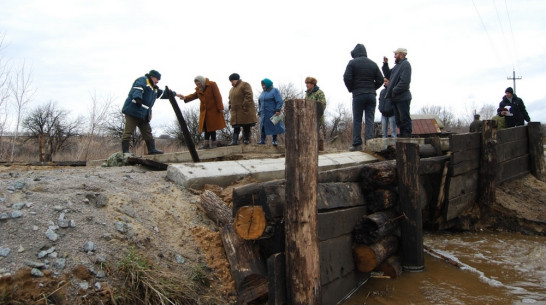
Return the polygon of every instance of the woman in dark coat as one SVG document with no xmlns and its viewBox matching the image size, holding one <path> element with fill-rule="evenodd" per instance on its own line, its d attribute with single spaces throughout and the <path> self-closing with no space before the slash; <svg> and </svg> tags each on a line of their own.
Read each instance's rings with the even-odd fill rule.
<svg viewBox="0 0 546 305">
<path fill-rule="evenodd" d="M 232 87 L 230 90 L 229 97 L 230 123 L 234 129 L 233 138 L 230 145 L 237 145 L 241 127 L 243 130 L 243 140 L 244 144 L 250 144 L 250 130 L 252 126 L 256 125 L 257 120 L 256 115 L 256 109 L 253 98 L 253 94 L 251 86 L 246 82 L 242 81 L 237 73 L 233 73 L 229 77 Z"/>
</svg>

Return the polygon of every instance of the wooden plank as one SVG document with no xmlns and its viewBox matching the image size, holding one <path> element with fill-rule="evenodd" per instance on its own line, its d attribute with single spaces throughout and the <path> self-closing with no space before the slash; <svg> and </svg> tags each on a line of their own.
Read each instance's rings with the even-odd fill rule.
<svg viewBox="0 0 546 305">
<path fill-rule="evenodd" d="M 350 233 L 342 236 L 335 238 L 319 242 L 320 270 L 320 277 L 321 285 L 329 283 L 347 274 L 353 270 L 355 270 L 355 265 L 352 253 L 352 238 Z"/>
<path fill-rule="evenodd" d="M 319 171 L 318 183 L 335 182 L 356 182 L 360 181 L 361 177 L 361 172 L 364 166 L 365 165 L 355 165 L 357 166 L 345 167 L 347 168 L 334 169 L 326 171 Z"/>
<path fill-rule="evenodd" d="M 498 164 L 497 177 L 498 183 L 510 180 L 524 175 L 530 172 L 529 159 L 529 155 L 525 155 L 520 157 L 503 162 Z"/>
<path fill-rule="evenodd" d="M 465 151 L 471 149 L 479 149 L 481 146 L 481 133 L 465 133 L 463 134 L 454 134 L 450 135 L 450 151 L 453 153 L 461 151 Z"/>
<path fill-rule="evenodd" d="M 528 143 L 530 159 L 530 171 L 538 180 L 542 181 L 546 181 L 546 178 L 544 174 L 544 153 L 543 136 L 541 130 L 541 122 L 529 122 L 527 128 L 528 126 Z"/>
<path fill-rule="evenodd" d="M 514 141 L 517 141 L 521 139 L 526 139 L 527 137 L 527 127 L 525 126 L 519 126 L 517 127 L 501 129 L 497 131 L 497 135 L 499 143 L 506 143 Z"/>
<path fill-rule="evenodd" d="M 469 193 L 466 193 L 462 195 L 448 200 L 447 205 L 445 216 L 446 222 L 456 218 L 460 216 L 461 212 L 474 204 L 477 200 L 477 195 L 474 191 Z"/>
<path fill-rule="evenodd" d="M 168 98 L 172 106 L 182 131 L 185 144 L 189 151 L 192 158 L 193 162 L 200 162 L 199 157 L 195 148 L 195 145 L 192 138 L 184 118 L 179 107 L 171 90 L 166 86 L 165 89 L 167 95 L 168 93 Z"/>
<path fill-rule="evenodd" d="M 466 161 L 470 161 L 479 160 L 480 158 L 480 148 L 476 148 L 472 149 L 469 149 L 465 151 L 452 152 L 451 156 L 451 160 L 452 164 L 457 164 Z"/>
<path fill-rule="evenodd" d="M 504 143 L 500 142 L 497 146 L 497 154 L 498 162 L 502 162 L 506 161 L 510 159 L 516 158 L 529 153 L 528 144 L 527 138 L 523 138 L 518 140 Z"/>
<path fill-rule="evenodd" d="M 355 226 L 367 212 L 367 208 L 364 206 L 358 206 L 360 207 L 355 207 L 318 213 L 318 235 L 319 241 L 323 241 L 329 239 L 352 233 Z"/>
<path fill-rule="evenodd" d="M 471 161 L 465 161 L 458 164 L 451 164 L 449 165 L 448 174 L 450 176 L 455 176 L 462 175 L 480 168 L 480 160 L 473 160 Z"/>
<path fill-rule="evenodd" d="M 478 178 L 479 174 L 478 170 L 474 170 L 463 175 L 455 176 L 449 176 L 447 180 L 448 187 L 447 196 L 448 200 L 465 194 L 469 192 L 477 192 L 478 184 Z"/>
<path fill-rule="evenodd" d="M 322 285 L 322 300 L 321 304 L 324 305 L 342 304 L 346 299 L 349 295 L 353 293 L 369 279 L 369 273 L 361 273 L 355 270 L 340 278 L 324 285 Z"/>
<path fill-rule="evenodd" d="M 419 174 L 421 175 L 437 173 L 441 173 L 443 171 L 444 165 L 446 161 L 450 160 L 450 155 L 445 155 L 443 156 L 439 156 L 427 158 L 422 158 L 420 161 L 420 166 L 419 170 L 420 170 Z"/>
<path fill-rule="evenodd" d="M 322 183 L 318 184 L 317 205 L 319 212 L 327 210 L 365 205 L 365 201 L 363 191 L 358 183 L 341 183 L 335 182 L 333 183 Z"/>
<path fill-rule="evenodd" d="M 284 253 L 275 253 L 268 258 L 267 261 L 269 293 L 268 305 L 282 305 L 286 304 L 286 291 L 285 268 L 285 258 Z"/>
</svg>

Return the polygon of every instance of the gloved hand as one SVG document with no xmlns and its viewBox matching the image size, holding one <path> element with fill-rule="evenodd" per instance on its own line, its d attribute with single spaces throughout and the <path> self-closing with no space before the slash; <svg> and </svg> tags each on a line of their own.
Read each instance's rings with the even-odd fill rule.
<svg viewBox="0 0 546 305">
<path fill-rule="evenodd" d="M 163 90 L 165 94 L 169 93 L 169 90 L 167 86 L 165 86 L 164 90 Z"/>
<path fill-rule="evenodd" d="M 135 103 L 137 107 L 142 107 L 143 101 L 141 98 L 134 98 L 134 99 L 136 103 Z"/>
</svg>

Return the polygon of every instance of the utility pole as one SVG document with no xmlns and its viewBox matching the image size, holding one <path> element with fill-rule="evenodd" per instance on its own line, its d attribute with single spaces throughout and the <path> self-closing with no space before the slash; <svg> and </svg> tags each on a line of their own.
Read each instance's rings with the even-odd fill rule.
<svg viewBox="0 0 546 305">
<path fill-rule="evenodd" d="M 515 75 L 515 69 L 513 69 L 513 72 L 512 77 L 507 77 L 508 80 L 513 80 L 513 86 L 514 94 L 516 94 L 516 80 L 519 80 L 523 78 L 521 76 L 517 77 Z"/>
</svg>

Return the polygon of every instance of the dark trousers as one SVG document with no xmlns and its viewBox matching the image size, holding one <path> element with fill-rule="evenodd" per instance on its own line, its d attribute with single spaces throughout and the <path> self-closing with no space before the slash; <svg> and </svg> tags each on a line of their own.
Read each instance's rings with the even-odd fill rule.
<svg viewBox="0 0 546 305">
<path fill-rule="evenodd" d="M 132 136 L 138 126 L 144 140 L 152 140 L 153 138 L 151 126 L 147 120 L 144 120 L 127 115 L 125 115 L 125 124 L 124 131 L 122 137 L 122 141 L 131 141 Z"/>
<path fill-rule="evenodd" d="M 410 114 L 410 107 L 411 99 L 406 101 L 398 101 L 393 103 L 396 121 L 397 126 L 400 130 L 400 134 L 399 137 L 404 138 L 411 138 L 412 130 L 412 122 Z"/>
<path fill-rule="evenodd" d="M 353 141 L 352 145 L 357 146 L 362 144 L 361 131 L 362 133 L 362 120 L 363 114 L 365 117 L 365 140 L 374 138 L 374 122 L 376 103 L 376 95 L 372 93 L 370 94 L 361 94 L 353 97 L 352 105 L 353 117 Z"/>
</svg>

